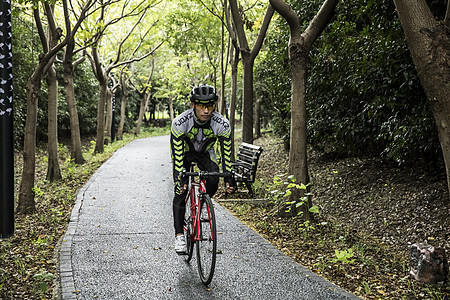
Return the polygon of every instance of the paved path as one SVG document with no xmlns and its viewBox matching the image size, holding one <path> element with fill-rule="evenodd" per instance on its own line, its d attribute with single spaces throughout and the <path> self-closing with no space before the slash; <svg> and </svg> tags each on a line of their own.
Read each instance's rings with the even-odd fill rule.
<svg viewBox="0 0 450 300">
<path fill-rule="evenodd" d="M 205 287 L 199 279 L 195 257 L 188 265 L 173 250 L 173 227 L 171 203 L 173 194 L 168 136 L 135 140 L 116 152 L 93 176 L 85 186 L 80 190 L 60 252 L 60 267 L 62 299 L 253 299 L 359 299 L 315 275 L 286 256 L 256 233 L 244 225 L 216 203 L 216 216 L 218 224 L 218 249 L 222 252 L 218 256 L 215 275 L 209 287 Z"/>
</svg>

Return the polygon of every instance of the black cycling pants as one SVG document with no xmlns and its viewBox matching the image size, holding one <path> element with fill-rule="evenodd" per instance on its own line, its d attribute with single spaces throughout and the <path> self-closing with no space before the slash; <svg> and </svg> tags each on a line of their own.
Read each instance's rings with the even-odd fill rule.
<svg viewBox="0 0 450 300">
<path fill-rule="evenodd" d="M 190 167 L 193 162 L 196 162 L 198 167 L 202 171 L 206 171 L 219 172 L 219 168 L 213 157 L 212 159 L 210 152 L 188 152 L 185 156 L 183 163 L 183 165 L 186 170 L 190 170 Z M 187 190 L 182 194 L 177 194 L 176 187 L 174 193 L 173 206 L 174 226 L 175 230 L 175 234 L 183 233 L 183 225 L 185 210 L 185 199 L 188 191 Z M 212 198 L 218 189 L 219 177 L 215 176 L 211 176 L 206 178 L 206 186 L 208 195 Z"/>
</svg>

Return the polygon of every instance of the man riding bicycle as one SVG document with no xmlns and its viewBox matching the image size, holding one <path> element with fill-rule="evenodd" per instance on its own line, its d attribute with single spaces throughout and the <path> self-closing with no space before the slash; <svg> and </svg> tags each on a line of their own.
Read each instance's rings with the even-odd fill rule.
<svg viewBox="0 0 450 300">
<path fill-rule="evenodd" d="M 187 190 L 187 184 L 186 179 L 180 178 L 180 174 L 183 169 L 189 170 L 192 163 L 196 162 L 199 169 L 203 171 L 219 172 L 219 159 L 222 166 L 223 172 L 231 172 L 231 150 L 232 144 L 230 134 L 230 125 L 228 120 L 223 116 L 215 111 L 216 102 L 218 98 L 214 88 L 208 85 L 202 84 L 194 88 L 190 94 L 191 108 L 178 116 L 172 122 L 170 143 L 173 166 L 174 189 L 173 210 L 175 234 L 175 251 L 183 254 L 186 250 L 186 242 L 183 233 L 183 225 L 185 210 L 185 201 Z M 216 192 L 218 188 L 219 178 L 214 176 L 207 178 L 207 192 L 211 198 Z M 235 184 L 232 177 L 225 178 L 226 190 L 229 193 L 233 193 Z M 220 142 L 215 147 L 216 141 Z"/>
</svg>

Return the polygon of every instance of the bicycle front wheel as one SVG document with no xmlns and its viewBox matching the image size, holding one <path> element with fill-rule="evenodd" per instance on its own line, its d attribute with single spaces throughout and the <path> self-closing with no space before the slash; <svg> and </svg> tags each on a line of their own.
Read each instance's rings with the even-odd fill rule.
<svg viewBox="0 0 450 300">
<path fill-rule="evenodd" d="M 197 243 L 197 258 L 199 274 L 203 284 L 208 285 L 211 281 L 215 270 L 217 247 L 217 241 L 216 222 L 213 204 L 208 194 L 201 195 L 200 218 L 200 224 L 199 229 L 200 235 L 200 239 Z"/>
<path fill-rule="evenodd" d="M 196 214 L 194 213 L 196 212 L 192 210 L 191 203 L 191 198 L 187 196 L 185 214 L 184 219 L 184 223 L 183 227 L 186 244 L 186 254 L 183 259 L 187 262 L 191 262 L 190 261 L 192 257 L 193 253 L 194 242 L 192 238 L 193 232 L 193 224 L 192 213 Z"/>
</svg>

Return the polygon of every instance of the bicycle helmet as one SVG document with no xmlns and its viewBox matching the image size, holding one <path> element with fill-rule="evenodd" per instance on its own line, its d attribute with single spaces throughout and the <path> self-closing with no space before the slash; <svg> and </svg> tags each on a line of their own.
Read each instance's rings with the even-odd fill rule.
<svg viewBox="0 0 450 300">
<path fill-rule="evenodd" d="M 205 84 L 201 84 L 200 86 L 194 87 L 190 95 L 190 101 L 195 103 L 198 104 L 208 104 L 213 103 L 217 101 L 218 97 L 214 88 L 214 87 Z"/>
</svg>

